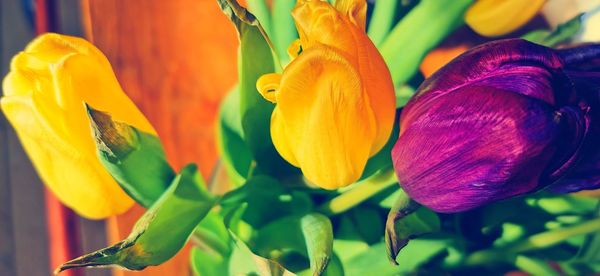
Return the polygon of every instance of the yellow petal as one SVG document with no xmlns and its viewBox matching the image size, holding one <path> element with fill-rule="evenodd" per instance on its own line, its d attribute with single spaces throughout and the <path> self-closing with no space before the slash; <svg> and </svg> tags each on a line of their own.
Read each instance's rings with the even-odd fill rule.
<svg viewBox="0 0 600 276">
<path fill-rule="evenodd" d="M 349 30 L 351 28 L 360 30 L 357 26 L 353 24 L 348 20 L 347 16 L 341 13 L 328 3 L 320 1 L 308 1 L 303 3 L 299 2 L 292 12 L 293 17 L 299 34 L 299 38 L 304 51 L 314 45 L 323 44 L 334 47 L 347 52 L 351 55 L 355 57 L 355 51 L 353 47 L 355 43 L 355 38 Z"/>
<path fill-rule="evenodd" d="M 359 73 L 344 54 L 328 46 L 317 46 L 305 51 L 284 70 L 280 88 L 278 93 L 275 120 L 272 120 L 272 136 L 274 144 L 287 160 L 296 159 L 306 178 L 323 188 L 334 189 L 353 183 L 360 177 L 370 153 L 371 147 L 376 134 L 376 125 L 374 116 L 364 92 Z"/>
<path fill-rule="evenodd" d="M 122 90 L 105 56 L 95 47 L 84 39 L 54 34 L 45 34 L 36 39 L 13 59 L 10 72 L 3 82 L 4 96 L 1 101 L 2 109 L 16 130 L 23 145 L 40 176 L 61 201 L 82 215 L 89 218 L 102 218 L 121 213 L 134 203 L 124 192 L 99 162 L 84 105 L 85 102 L 96 109 L 110 113 L 114 119 L 132 125 L 145 132 L 156 134 L 152 126 Z"/>
<path fill-rule="evenodd" d="M 300 164 L 297 160 L 294 149 L 292 145 L 290 145 L 291 139 L 288 135 L 288 131 L 286 131 L 286 122 L 281 119 L 280 110 L 281 109 L 275 108 L 272 113 L 271 120 L 271 125 L 270 130 L 271 136 L 274 141 L 274 145 L 276 149 L 283 158 L 288 162 L 296 167 L 300 167 Z"/>
<path fill-rule="evenodd" d="M 277 91 L 279 87 L 281 79 L 281 74 L 273 73 L 269 73 L 271 74 L 266 74 L 260 77 L 257 81 L 256 85 L 257 89 L 262 96 L 267 100 L 273 103 L 276 103 L 276 97 Z"/>
<path fill-rule="evenodd" d="M 507 34 L 516 30 L 531 20 L 538 12 L 542 7 L 546 1 L 544 0 L 533 0 L 529 1 L 517 0 L 506 0 L 502 1 L 494 0 L 477 0 L 467 11 L 465 15 L 465 21 L 473 30 L 481 35 L 490 37 L 501 36 Z"/>
<path fill-rule="evenodd" d="M 25 96 L 3 97 L 0 102 L 3 111 L 9 121 L 13 125 L 25 150 L 30 157 L 41 178 L 55 195 L 66 205 L 85 217 L 92 219 L 98 219 L 124 212 L 134 203 L 104 169 L 95 156 L 84 154 L 78 149 L 73 147 L 68 143 L 59 138 L 38 118 L 32 98 Z"/>
<path fill-rule="evenodd" d="M 301 53 L 302 49 L 301 43 L 300 39 L 296 39 L 289 45 L 287 51 L 291 61 L 292 61 Z"/>
<path fill-rule="evenodd" d="M 376 117 L 377 131 L 376 137 L 370 152 L 372 156 L 386 144 L 393 127 L 395 112 L 395 99 L 394 90 L 389 71 L 379 52 L 362 28 L 351 22 L 348 16 L 326 2 L 316 1 L 308 1 L 303 3 L 299 3 L 292 12 L 297 27 L 304 52 L 315 45 L 326 45 L 340 50 L 358 71 L 365 92 L 363 96 L 372 108 Z M 335 4 L 341 9 L 345 7 L 359 6 L 365 1 L 339 1 Z"/>
<path fill-rule="evenodd" d="M 336 0 L 335 4 L 335 8 L 343 14 L 345 14 L 354 24 L 358 26 L 364 31 L 366 24 L 366 19 L 367 5 L 365 0 Z"/>
<path fill-rule="evenodd" d="M 81 38 L 52 33 L 48 33 L 38 37 L 28 44 L 25 51 L 50 64 L 59 62 L 62 59 L 67 55 L 73 53 L 78 53 L 90 56 L 96 58 L 98 62 L 105 66 L 110 67 L 108 60 L 104 56 L 94 45 Z"/>
</svg>

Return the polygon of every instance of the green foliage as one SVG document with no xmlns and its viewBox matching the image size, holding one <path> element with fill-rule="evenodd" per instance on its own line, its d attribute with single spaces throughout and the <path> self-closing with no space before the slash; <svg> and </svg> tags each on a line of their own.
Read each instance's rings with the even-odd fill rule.
<svg viewBox="0 0 600 276">
<path fill-rule="evenodd" d="M 396 12 L 396 8 L 400 1 L 394 0 L 378 0 L 374 6 L 373 15 L 368 28 L 368 33 L 369 37 L 376 46 L 379 46 L 383 41 L 391 29 L 393 25 L 394 17 Z"/>
<path fill-rule="evenodd" d="M 597 218 L 597 199 L 568 195 L 550 195 L 542 193 L 511 199 L 459 214 L 437 214 L 410 201 L 398 186 L 389 154 L 399 132 L 397 120 L 394 133 L 382 151 L 371 158 L 359 182 L 337 191 L 326 191 L 313 188 L 302 179 L 298 172 L 273 157 L 273 147 L 268 134 L 269 122 L 272 106 L 260 97 L 254 86 L 259 75 L 279 71 L 274 53 L 286 64 L 288 45 L 297 35 L 289 12 L 295 1 L 275 0 L 269 15 L 263 0 L 249 1 L 249 7 L 267 27 L 263 31 L 259 23 L 233 0 L 218 0 L 238 29 L 240 36 L 240 85 L 225 100 L 221 108 L 219 136 L 222 157 L 238 187 L 222 196 L 219 210 L 213 210 L 194 232 L 196 246 L 192 254 L 192 266 L 197 275 L 372 275 L 455 274 L 494 275 L 519 270 L 535 274 L 554 275 L 554 264 L 570 274 L 590 274 L 600 269 L 597 264 L 600 224 Z M 463 14 L 473 0 L 439 1 L 428 0 L 403 2 L 381 0 L 375 4 L 369 31 L 389 66 L 396 86 L 396 104 L 399 109 L 407 103 L 421 80 L 408 83 L 414 76 L 423 57 L 462 23 Z M 551 35 L 544 36 L 547 41 L 562 41 L 574 33 L 574 23 L 568 23 Z M 396 264 L 392 264 L 386 256 L 386 249 Z M 272 44 L 266 34 L 273 38 Z"/>
<path fill-rule="evenodd" d="M 168 163 L 161 142 L 157 136 L 143 132 L 127 124 L 113 121 L 111 116 L 86 105 L 88 115 L 90 119 L 92 131 L 94 134 L 99 160 L 111 175 L 119 184 L 125 192 L 144 207 L 149 207 L 162 195 L 176 175 Z"/>
<path fill-rule="evenodd" d="M 221 136 L 229 140 L 219 142 L 225 146 L 227 142 L 235 144 L 236 148 L 227 150 L 236 154 L 238 149 L 242 155 L 249 151 L 256 164 L 255 171 L 268 173 L 280 177 L 298 172 L 294 168 L 281 158 L 274 148 L 270 134 L 270 120 L 274 105 L 262 98 L 256 88 L 256 82 L 262 75 L 275 72 L 277 68 L 275 66 L 279 61 L 273 54 L 273 46 L 261 24 L 253 15 L 233 0 L 217 0 L 223 11 L 234 24 L 238 32 L 240 43 L 238 60 L 239 96 L 233 94 L 227 103 L 230 105 L 226 110 L 222 110 L 221 117 L 223 122 L 220 126 L 224 133 L 229 129 L 237 132 L 237 125 L 241 125 L 241 137 L 247 146 L 244 150 L 235 135 Z M 231 158 L 225 158 L 226 166 L 235 169 L 234 178 L 238 182 L 246 176 L 247 160 L 245 155 L 238 160 Z M 237 109 L 238 115 L 230 114 L 237 111 L 234 105 L 239 101 Z M 276 30 L 280 27 L 278 24 L 272 27 Z M 253 5 L 260 6 L 259 2 Z"/>
<path fill-rule="evenodd" d="M 474 0 L 421 0 L 418 5 L 409 12 L 392 30 L 379 48 L 384 59 L 389 68 L 395 86 L 400 86 L 409 80 L 417 71 L 422 60 L 428 52 L 436 46 L 450 33 L 463 24 L 463 15 L 465 11 Z"/>
<path fill-rule="evenodd" d="M 124 240 L 112 246 L 85 255 L 65 263 L 58 268 L 57 272 L 79 267 L 114 265 L 133 270 L 141 270 L 148 266 L 161 264 L 172 257 L 183 247 L 197 225 L 207 214 L 216 202 L 216 198 L 209 194 L 195 165 L 189 165 L 184 168 L 165 192 L 137 222 L 130 235 Z"/>
<path fill-rule="evenodd" d="M 252 161 L 252 154 L 243 139 L 243 132 L 241 124 L 241 118 L 239 110 L 239 102 L 240 98 L 239 89 L 236 87 L 227 95 L 223 101 L 219 110 L 219 119 L 217 125 L 217 145 L 220 155 L 230 178 L 236 185 L 241 185 L 245 180 L 249 172 Z"/>
<path fill-rule="evenodd" d="M 555 46 L 569 39 L 578 33 L 581 27 L 581 18 L 583 14 L 580 14 L 572 19 L 564 23 L 559 25 L 556 29 L 552 31 L 546 30 L 538 30 L 525 34 L 522 38 L 542 45 L 550 47 Z"/>
<path fill-rule="evenodd" d="M 166 261 L 182 248 L 191 234 L 194 245 L 190 257 L 191 266 L 195 275 L 411 275 L 418 274 L 497 275 L 518 269 L 533 274 L 554 275 L 558 266 L 565 274 L 590 275 L 600 270 L 600 220 L 597 199 L 571 195 L 554 195 L 539 193 L 507 200 L 459 214 L 437 214 L 411 201 L 399 187 L 389 154 L 399 134 L 398 110 L 392 136 L 381 151 L 370 159 L 359 182 L 336 191 L 320 190 L 305 182 L 298 170 L 291 167 L 275 151 L 269 133 L 272 104 L 262 98 L 255 87 L 256 81 L 263 74 L 280 71 L 278 56 L 287 63 L 286 47 L 297 36 L 290 13 L 296 0 L 274 0 L 271 10 L 264 0 L 249 0 L 248 5 L 257 18 L 234 0 L 216 0 L 236 27 L 240 38 L 239 83 L 224 100 L 219 111 L 218 132 L 219 154 L 235 187 L 220 197 L 209 194 L 194 165 L 186 166 L 177 177 L 165 159 L 163 149 L 157 137 L 112 120 L 108 114 L 88 108 L 101 161 L 123 188 L 137 201 L 150 208 L 139 221 L 128 238 L 118 244 L 83 256 L 63 265 L 60 270 L 84 266 L 116 265 L 131 269 L 140 269 Z M 394 78 L 397 108 L 404 106 L 421 80 L 413 77 L 422 58 L 456 28 L 462 24 L 462 15 L 473 0 L 445 0 L 397 1 L 377 0 L 368 33 L 380 48 Z M 528 38 L 550 46 L 564 41 L 574 34 L 579 27 L 577 18 L 551 32 L 531 33 Z"/>
<path fill-rule="evenodd" d="M 289 61 L 289 57 L 287 53 L 288 46 L 296 39 L 299 37 L 295 27 L 291 12 L 296 3 L 296 0 L 273 0 L 273 4 L 272 15 L 273 21 L 278 23 L 273 24 L 273 39 L 277 55 L 283 64 L 287 64 Z"/>
</svg>

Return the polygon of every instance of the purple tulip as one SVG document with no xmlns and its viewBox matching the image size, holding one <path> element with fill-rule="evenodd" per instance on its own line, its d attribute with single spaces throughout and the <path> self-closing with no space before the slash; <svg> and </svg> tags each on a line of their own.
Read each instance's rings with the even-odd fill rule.
<svg viewBox="0 0 600 276">
<path fill-rule="evenodd" d="M 544 188 L 556 192 L 570 192 L 586 189 L 600 188 L 600 44 L 586 45 L 568 49 L 556 50 L 518 39 L 510 39 L 491 42 L 472 49 L 446 65 L 424 82 L 402 111 L 400 122 L 400 136 L 392 151 L 395 170 L 402 187 L 412 199 L 438 212 L 447 213 L 464 211 L 495 201 L 536 191 Z"/>
</svg>

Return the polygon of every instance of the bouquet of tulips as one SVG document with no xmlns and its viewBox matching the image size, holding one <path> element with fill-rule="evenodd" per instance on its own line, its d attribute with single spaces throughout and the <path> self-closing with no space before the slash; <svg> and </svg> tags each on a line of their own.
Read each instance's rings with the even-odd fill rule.
<svg viewBox="0 0 600 276">
<path fill-rule="evenodd" d="M 2 110 L 12 124 L 41 178 L 63 203 L 85 217 L 99 220 L 126 211 L 135 201 L 148 209 L 125 240 L 62 264 L 55 273 L 71 268 L 109 265 L 138 271 L 170 260 L 192 238 L 191 266 L 196 275 L 305 275 L 496 274 L 519 270 L 536 275 L 587 275 L 600 272 L 600 200 L 571 192 L 600 189 L 600 44 L 564 44 L 581 29 L 581 15 L 552 30 L 535 30 L 520 37 L 506 36 L 536 15 L 546 1 L 436 0 L 407 1 L 377 0 L 374 4 L 361 0 L 274 0 L 272 6 L 261 0 L 248 0 L 248 10 L 235 0 L 215 0 L 239 34 L 239 81 L 221 105 L 217 130 L 220 167 L 229 177 L 210 176 L 206 181 L 193 163 L 176 172 L 167 161 L 157 132 L 121 89 L 104 54 L 84 39 L 55 34 L 40 35 L 15 57 L 3 84 Z M 485 37 L 504 37 L 453 54 L 445 65 L 426 71 L 420 63 L 451 33 L 466 22 L 476 32 Z M 219 185 L 225 193 L 216 195 L 207 188 Z"/>
</svg>

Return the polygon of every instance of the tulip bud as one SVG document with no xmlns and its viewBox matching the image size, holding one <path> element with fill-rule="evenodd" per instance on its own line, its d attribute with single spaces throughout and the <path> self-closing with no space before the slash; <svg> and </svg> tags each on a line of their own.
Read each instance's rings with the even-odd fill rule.
<svg viewBox="0 0 600 276">
<path fill-rule="evenodd" d="M 110 113 L 114 119 L 128 124 L 148 133 L 155 134 L 154 130 L 139 110 L 123 92 L 112 71 L 110 64 L 104 55 L 90 43 L 79 38 L 55 34 L 45 34 L 32 41 L 24 50 L 13 58 L 10 71 L 3 83 L 4 96 L 1 100 L 2 110 L 15 129 L 23 146 L 44 183 L 66 205 L 85 217 L 98 219 L 121 213 L 129 208 L 133 202 L 119 186 L 98 160 L 94 139 L 90 130 L 84 102 Z"/>
<path fill-rule="evenodd" d="M 386 144 L 393 127 L 395 107 L 394 91 L 389 72 L 381 56 L 365 32 L 366 2 L 362 0 L 337 0 L 335 6 L 323 1 L 300 0 L 292 12 L 300 37 L 299 42 L 293 42 L 288 52 L 294 58 L 281 75 L 269 74 L 259 78 L 256 89 L 268 100 L 276 104 L 271 120 L 271 134 L 275 147 L 284 159 L 301 169 L 307 179 L 322 188 L 333 189 L 348 185 L 359 179 L 369 158 L 375 154 Z"/>
<path fill-rule="evenodd" d="M 465 22 L 477 33 L 484 36 L 493 37 L 505 35 L 514 31 L 526 24 L 536 16 L 547 0 L 533 0 L 529 1 L 515 0 L 507 0 L 503 1 L 491 0 L 477 0 L 467 11 L 465 15 Z"/>
<path fill-rule="evenodd" d="M 416 201 L 438 212 L 460 212 L 502 199 L 535 191 L 545 187 L 553 191 L 567 192 L 600 187 L 600 153 L 596 143 L 600 137 L 598 110 L 600 79 L 599 71 L 600 45 L 591 45 L 562 50 L 555 50 L 518 39 L 491 42 L 472 49 L 449 63 L 424 82 L 402 111 L 399 138 L 392 152 L 393 161 L 401 187 Z"/>
</svg>

